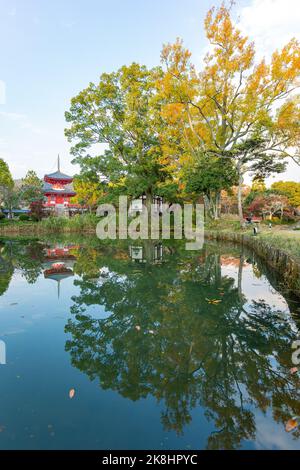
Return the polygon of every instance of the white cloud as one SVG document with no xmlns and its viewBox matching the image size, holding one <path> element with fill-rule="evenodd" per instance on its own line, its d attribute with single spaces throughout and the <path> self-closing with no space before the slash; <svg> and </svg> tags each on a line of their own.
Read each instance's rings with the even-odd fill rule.
<svg viewBox="0 0 300 470">
<path fill-rule="evenodd" d="M 272 54 L 276 49 L 280 49 L 294 37 L 300 40 L 300 0 L 250 0 L 248 5 L 238 10 L 239 20 L 239 27 L 244 34 L 248 36 L 250 41 L 254 41 L 256 46 L 257 60 L 265 56 L 268 61 Z M 278 175 L 274 175 L 266 180 L 267 184 L 270 185 L 276 180 L 294 180 L 299 181 L 300 175 L 300 168 L 294 163 L 289 163 L 286 173 Z M 249 183 L 251 179 L 248 175 L 245 182 Z"/>
<path fill-rule="evenodd" d="M 266 419 L 265 416 L 258 416 L 256 421 L 257 431 L 256 440 L 255 445 L 257 450 L 291 450 L 300 449 L 300 443 L 294 440 L 293 439 L 292 435 L 286 433 L 283 426 L 278 425 L 278 424 Z"/>
<path fill-rule="evenodd" d="M 20 128 L 29 130 L 35 134 L 39 134 L 43 132 L 42 131 L 39 127 L 37 127 L 30 121 L 29 117 L 25 114 L 4 111 L 0 111 L 0 117 L 2 117 L 7 120 L 13 121 L 18 123 Z"/>
<path fill-rule="evenodd" d="M 251 0 L 248 6 L 241 8 L 238 12 L 240 19 L 239 26 L 245 34 L 249 36 L 249 39 L 255 41 L 257 53 L 259 57 L 266 56 L 270 56 L 275 49 L 281 48 L 293 37 L 300 39 L 300 4 L 299 0 Z"/>
<path fill-rule="evenodd" d="M 1 116 L 7 119 L 14 121 L 18 121 L 22 120 L 27 119 L 27 116 L 24 114 L 12 112 L 0 111 L 0 116 Z"/>
</svg>

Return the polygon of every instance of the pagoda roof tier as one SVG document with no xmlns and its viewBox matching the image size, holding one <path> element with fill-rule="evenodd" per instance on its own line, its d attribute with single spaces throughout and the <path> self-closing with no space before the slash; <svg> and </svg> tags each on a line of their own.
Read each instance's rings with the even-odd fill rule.
<svg viewBox="0 0 300 470">
<path fill-rule="evenodd" d="M 58 170 L 58 171 L 55 172 L 50 174 L 46 174 L 44 177 L 44 179 L 45 181 L 50 183 L 52 182 L 56 182 L 67 183 L 72 182 L 73 178 L 73 177 L 70 176 L 63 173 Z"/>
<path fill-rule="evenodd" d="M 44 190 L 44 195 L 52 195 L 54 194 L 67 196 L 76 196 L 76 193 L 74 191 L 66 190 L 46 190 L 45 192 Z"/>
<path fill-rule="evenodd" d="M 74 274 L 71 269 L 67 269 L 63 271 L 60 272 L 55 270 L 56 269 L 49 269 L 44 272 L 44 277 L 47 279 L 51 279 L 57 281 L 73 276 Z"/>
<path fill-rule="evenodd" d="M 45 182 L 43 188 L 43 193 L 46 195 L 51 195 L 55 194 L 60 195 L 67 195 L 74 196 L 77 194 L 76 193 L 73 188 L 72 184 L 65 185 L 62 189 L 56 189 L 52 187 L 52 185 L 47 182 Z"/>
</svg>

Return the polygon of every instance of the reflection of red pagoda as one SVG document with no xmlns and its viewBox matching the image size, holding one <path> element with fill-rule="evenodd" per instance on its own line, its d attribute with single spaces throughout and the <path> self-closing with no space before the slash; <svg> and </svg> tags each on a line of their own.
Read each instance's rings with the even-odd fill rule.
<svg viewBox="0 0 300 470">
<path fill-rule="evenodd" d="M 72 250 L 75 250 L 79 248 L 77 245 L 70 245 L 68 246 L 49 248 L 46 249 L 45 259 L 48 261 L 62 259 L 75 260 L 76 256 L 72 253 Z"/>
<path fill-rule="evenodd" d="M 58 170 L 55 172 L 44 176 L 44 184 L 43 191 L 46 198 L 45 207 L 48 208 L 52 208 L 58 212 L 62 212 L 70 207 L 78 207 L 75 205 L 70 203 L 70 198 L 74 197 L 76 194 L 74 191 L 72 184 L 73 178 L 65 174 L 60 171 L 60 160 L 58 155 Z"/>
<path fill-rule="evenodd" d="M 46 251 L 45 258 L 46 264 L 45 262 L 44 278 L 49 279 L 56 281 L 57 285 L 58 297 L 60 296 L 60 285 L 61 281 L 65 279 L 74 275 L 73 271 L 73 267 L 75 259 L 76 259 L 75 255 L 71 253 L 71 249 L 77 248 L 74 246 L 69 246 L 65 247 L 61 247 L 49 248 Z"/>
</svg>

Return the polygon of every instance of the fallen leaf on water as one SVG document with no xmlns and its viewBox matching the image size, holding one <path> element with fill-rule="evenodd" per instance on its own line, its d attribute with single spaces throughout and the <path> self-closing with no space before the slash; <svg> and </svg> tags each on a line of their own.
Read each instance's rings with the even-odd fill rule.
<svg viewBox="0 0 300 470">
<path fill-rule="evenodd" d="M 213 304 L 216 305 L 222 302 L 222 300 L 212 299 L 210 299 L 206 298 L 206 300 L 209 304 Z"/>
<path fill-rule="evenodd" d="M 295 429 L 299 426 L 298 418 L 296 417 L 295 417 L 291 419 L 286 423 L 286 428 L 285 426 L 286 432 L 290 432 Z"/>
<path fill-rule="evenodd" d="M 75 395 L 75 389 L 71 389 L 69 392 L 69 398 L 72 399 Z"/>
<path fill-rule="evenodd" d="M 290 369 L 290 373 L 293 375 L 297 373 L 298 372 L 298 368 L 297 367 L 293 367 L 295 368 Z"/>
</svg>

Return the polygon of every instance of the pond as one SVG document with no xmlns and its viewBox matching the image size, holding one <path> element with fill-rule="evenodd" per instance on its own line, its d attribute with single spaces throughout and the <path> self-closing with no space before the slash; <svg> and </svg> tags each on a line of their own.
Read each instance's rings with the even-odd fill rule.
<svg viewBox="0 0 300 470">
<path fill-rule="evenodd" d="M 250 252 L 236 246 L 208 242 L 200 252 L 185 251 L 185 244 L 180 242 L 106 242 L 81 237 L 77 239 L 60 238 L 47 240 L 0 239 L 0 401 L 0 449 L 300 449 L 300 430 L 286 432 L 286 424 L 292 417 L 300 415 L 300 374 L 292 374 L 292 343 L 299 337 L 300 305 L 280 282 L 279 278 Z"/>
</svg>

